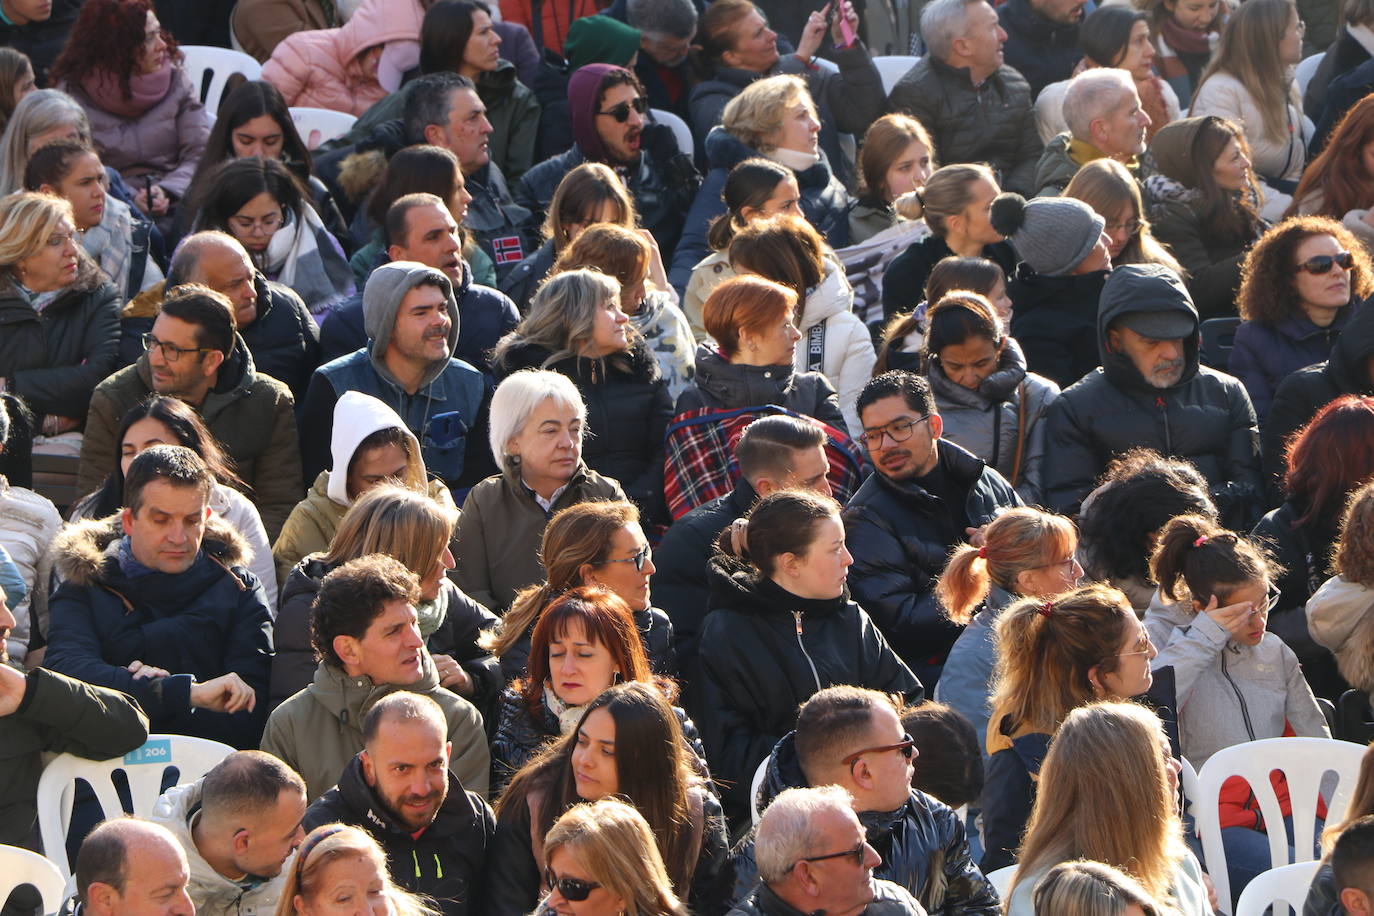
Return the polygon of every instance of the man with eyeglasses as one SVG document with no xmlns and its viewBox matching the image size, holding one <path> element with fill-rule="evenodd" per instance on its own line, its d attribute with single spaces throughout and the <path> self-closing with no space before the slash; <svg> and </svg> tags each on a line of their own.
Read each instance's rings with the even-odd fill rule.
<svg viewBox="0 0 1374 916">
<path fill-rule="evenodd" d="M 288 514 L 304 493 L 293 395 L 284 383 L 257 370 L 253 356 L 235 328 L 234 307 L 225 296 L 206 287 L 192 284 L 176 288 L 164 300 L 150 332 L 143 336 L 144 354 L 134 363 L 106 378 L 94 390 L 83 438 L 77 484 L 78 492 L 91 492 L 101 485 L 119 460 L 118 431 L 127 412 L 152 392 L 178 398 L 198 411 L 209 429 L 232 458 L 236 472 L 248 486 L 270 541 L 275 539 Z"/>
<path fill-rule="evenodd" d="M 575 143 L 569 151 L 534 166 L 521 180 L 515 191 L 516 202 L 532 212 L 542 221 L 558 185 L 569 171 L 586 162 L 599 162 L 612 168 L 624 183 L 635 204 L 641 225 L 650 230 L 662 252 L 674 251 L 700 181 L 690 155 L 680 150 L 670 127 L 649 121 L 646 94 L 634 74 L 622 67 L 596 63 L 583 66 L 571 75 L 568 87 L 569 113 Z"/>
<path fill-rule="evenodd" d="M 810 913 L 845 914 L 849 916 L 924 916 L 926 910 L 900 885 L 875 878 L 874 870 L 882 864 L 881 856 L 867 841 L 864 827 L 852 809 L 852 798 L 842 786 L 830 785 L 823 788 L 791 788 L 779 794 L 761 817 L 753 837 L 761 884 L 731 910 L 728 916 L 798 916 Z"/>
<path fill-rule="evenodd" d="M 1125 165 L 1134 173 L 1138 171 L 1138 157 L 1145 152 L 1151 119 L 1142 106 L 1134 80 L 1127 71 L 1113 68 L 1092 68 L 1070 80 L 1059 104 L 1067 129 L 1048 141 L 1037 167 L 1034 185 L 1039 196 L 1055 196 L 1060 194 L 1083 164 L 1101 158 L 1111 158 Z M 1114 244 L 1120 236 L 1127 241 L 1132 233 L 1124 233 L 1119 225 L 1112 233 Z M 1038 109 L 1055 104 L 1046 100 L 1037 102 Z"/>
<path fill-rule="evenodd" d="M 816 693 L 801 706 L 795 731 L 781 739 L 772 752 L 758 802 L 762 807 L 787 790 L 811 786 L 838 786 L 847 792 L 870 845 L 882 859 L 873 872 L 876 878 L 889 880 L 909 891 L 929 913 L 956 916 L 1000 913 L 998 895 L 973 862 L 960 818 L 947 806 L 911 786 L 917 750 L 890 698 L 876 691 L 852 686 L 834 686 Z M 757 841 L 746 837 L 733 856 L 736 900 L 748 895 L 757 879 Z"/>
<path fill-rule="evenodd" d="M 941 438 L 943 427 L 928 380 L 909 371 L 893 370 L 869 380 L 857 402 L 864 443 L 876 471 L 853 496 L 844 512 L 848 546 L 855 559 L 848 580 L 855 600 L 869 613 L 888 641 L 930 692 L 938 681 L 942 665 L 961 629 L 945 618 L 933 591 L 952 546 L 973 537 L 1003 509 L 1022 504 L 1011 485 L 994 469 L 957 445 Z"/>
</svg>

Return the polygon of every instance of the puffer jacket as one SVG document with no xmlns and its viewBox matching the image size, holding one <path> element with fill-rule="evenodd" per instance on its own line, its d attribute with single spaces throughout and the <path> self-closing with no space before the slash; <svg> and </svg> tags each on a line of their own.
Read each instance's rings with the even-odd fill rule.
<svg viewBox="0 0 1374 916">
<path fill-rule="evenodd" d="M 631 611 L 652 671 L 657 674 L 675 677 L 678 671 L 676 640 L 673 624 L 665 612 L 656 607 Z M 506 682 L 511 682 L 526 676 L 533 628 L 532 624 L 530 629 L 503 652 L 499 660 L 502 673 Z M 656 572 L 653 585 L 657 587 L 658 580 Z M 655 553 L 655 567 L 659 564 Z"/>
<path fill-rule="evenodd" d="M 936 145 L 935 157 L 939 163 L 986 162 L 997 174 L 1000 187 L 1029 197 L 1036 191 L 1032 181 L 1043 146 L 1035 129 L 1031 87 L 1020 72 L 1005 64 L 976 87 L 967 68 L 954 68 L 933 55 L 925 55 L 893 88 L 888 99 L 892 110 L 915 116 L 927 129 Z"/>
<path fill-rule="evenodd" d="M 530 300 L 540 285 L 550 273 L 557 258 L 557 253 L 552 239 L 543 242 L 512 268 L 498 284 L 500 291 L 512 300 L 521 314 L 528 312 Z"/>
<path fill-rule="evenodd" d="M 879 473 L 872 474 L 853 496 L 843 512 L 849 550 L 855 558 L 848 577 L 854 594 L 900 657 L 924 683 L 934 689 L 949 651 L 961 629 L 945 619 L 933 590 L 952 547 L 967 538 L 960 516 L 977 528 L 992 520 L 1001 510 L 1022 504 L 1014 489 L 998 472 L 953 442 L 938 442 L 938 465 L 948 481 L 966 494 L 964 505 L 952 508 L 914 482 L 894 481 Z"/>
<path fill-rule="evenodd" d="M 536 250 L 539 244 L 537 228 L 530 213 L 514 201 L 506 175 L 494 159 L 465 178 L 465 186 L 472 198 L 463 223 L 484 254 L 491 260 L 496 282 L 485 285 L 495 285 L 510 275 L 514 269 Z"/>
<path fill-rule="evenodd" d="M 0 378 L 6 378 L 8 390 L 24 398 L 33 413 L 70 418 L 84 423 L 94 388 L 116 368 L 118 352 L 119 293 L 90 258 L 81 253 L 76 279 L 39 312 L 8 276 L 0 284 Z"/>
<path fill-rule="evenodd" d="M 1318 327 L 1301 311 L 1272 324 L 1251 320 L 1243 321 L 1237 329 L 1227 366 L 1229 373 L 1240 379 L 1247 389 L 1259 420 L 1263 425 L 1278 385 L 1293 372 L 1324 361 L 1360 303 L 1356 300 L 1350 305 L 1339 310 L 1331 324 L 1325 327 Z"/>
<path fill-rule="evenodd" d="M 128 693 L 148 712 L 153 732 L 207 737 L 241 749 L 256 747 L 263 728 L 272 650 L 272 619 L 261 584 L 244 566 L 247 545 L 239 535 L 215 515 L 207 522 L 200 551 L 188 570 L 179 574 L 152 572 L 131 576 L 123 570 L 119 555 L 124 537 L 119 514 L 106 519 L 79 522 L 66 527 L 54 543 L 55 567 L 62 583 L 49 601 L 50 628 L 45 667 L 75 678 Z M 191 685 L 234 672 L 258 695 L 255 709 L 230 714 L 192 707 Z M 172 672 L 168 677 L 137 679 L 126 668 L 135 660 Z"/>
<path fill-rule="evenodd" d="M 262 78 L 279 88 L 288 105 L 325 108 L 360 116 L 388 94 L 376 77 L 376 64 L 369 73 L 360 57 L 369 49 L 395 42 L 418 42 L 424 10 L 416 0 L 365 0 L 341 27 L 292 33 L 278 43 L 262 70 Z"/>
<path fill-rule="evenodd" d="M 691 386 L 679 397 L 674 410 L 674 416 L 699 408 L 732 409 L 741 407 L 774 404 L 819 420 L 838 429 L 847 429 L 833 386 L 820 372 L 796 372 L 793 366 L 749 366 L 732 363 L 718 350 L 704 344 L 697 347 L 695 376 Z"/>
<path fill-rule="evenodd" d="M 616 355 L 597 360 L 572 355 L 547 364 L 553 353 L 541 346 L 520 342 L 507 349 L 492 367 L 498 382 L 519 369 L 548 368 L 570 378 L 580 391 L 587 410 L 585 427 L 589 435 L 583 445 L 583 459 L 589 467 L 605 477 L 615 479 L 646 516 L 646 523 L 667 518 L 663 496 L 664 441 L 666 428 L 672 416 L 672 402 L 654 356 L 638 341 L 624 356 Z"/>
<path fill-rule="evenodd" d="M 1061 393 L 1048 410 L 1046 448 L 1056 458 L 1045 466 L 1044 485 L 1048 507 L 1073 514 L 1109 461 L 1130 449 L 1145 446 L 1164 454 L 1189 459 L 1210 484 L 1211 495 L 1223 517 L 1233 526 L 1247 525 L 1259 502 L 1259 458 L 1257 420 L 1245 389 L 1237 379 L 1200 365 L 1198 358 L 1199 337 L 1195 334 L 1184 339 L 1185 366 L 1179 382 L 1167 390 L 1152 387 L 1127 355 L 1110 349 L 1107 331 L 1117 319 L 1132 312 L 1166 310 L 1182 312 L 1196 321 L 1196 312 L 1176 278 L 1166 279 L 1163 270 L 1148 275 L 1116 273 L 1103 292 L 1097 322 L 1100 367 Z"/>
<path fill-rule="evenodd" d="M 196 913 L 200 916 L 240 916 L 245 913 L 273 913 L 285 884 L 285 877 L 295 865 L 294 857 L 289 856 L 277 876 L 251 881 L 235 882 L 223 876 L 207 862 L 195 843 L 191 822 L 201 809 L 204 777 L 191 783 L 173 786 L 157 799 L 149 820 L 166 828 L 172 833 L 185 853 L 189 869 L 188 893 L 195 902 Z"/>
<path fill-rule="evenodd" d="M 975 391 L 951 381 L 936 358 L 929 361 L 927 374 L 944 427 L 942 437 L 961 446 L 995 469 L 1016 488 L 1018 494 L 1027 505 L 1039 505 L 1042 499 L 1041 468 L 1045 450 L 1045 425 L 1043 421 L 1050 404 L 1059 394 L 1059 385 L 1026 370 L 1026 360 L 1015 338 L 1006 337 L 997 370 L 987 377 Z M 1013 477 L 1020 449 L 1019 473 Z M 1020 422 L 1024 410 L 1024 427 Z"/>
<path fill-rule="evenodd" d="M 1192 614 L 1191 608 L 1155 604 L 1147 614 L 1169 613 L 1176 629 L 1151 664 L 1153 670 L 1173 668 L 1181 749 L 1191 764 L 1200 769 L 1215 752 L 1244 742 L 1284 736 L 1330 737 L 1328 726 L 1292 650 L 1276 635 L 1267 632 L 1257 646 L 1244 646 L 1232 640 L 1228 631 L 1205 613 Z M 1263 823 L 1248 784 L 1238 778 L 1224 783 L 1221 793 L 1221 825 L 1263 829 Z M 1273 779 L 1284 815 L 1291 814 L 1284 778 L 1279 774 Z"/>
<path fill-rule="evenodd" d="M 873 880 L 872 885 L 874 896 L 871 902 L 867 904 L 863 911 L 864 916 L 925 916 L 926 911 L 906 890 L 889 881 Z M 803 916 L 803 914 L 778 897 L 767 885 L 761 885 L 757 890 L 730 910 L 727 916 Z"/>
<path fill-rule="evenodd" d="M 971 859 L 963 824 L 954 811 L 933 797 L 913 788 L 906 802 L 894 811 L 865 811 L 857 813 L 868 842 L 882 858 L 872 877 L 898 884 L 916 897 L 928 913 L 944 916 L 991 916 L 1000 912 L 999 896 Z M 795 733 L 789 733 L 774 746 L 760 793 L 759 808 L 763 811 L 784 789 L 808 787 L 795 747 Z M 731 859 L 735 882 L 734 899 L 741 902 L 759 885 L 754 853 L 754 835 L 752 831 L 736 848 Z"/>
<path fill-rule="evenodd" d="M 1015 863 L 1025 828 L 1033 809 L 1039 773 L 1053 736 L 1045 733 L 1014 729 L 1009 719 L 994 708 L 986 735 L 986 776 L 982 798 L 984 855 L 979 864 L 985 874 Z"/>
<path fill-rule="evenodd" d="M 737 560 L 717 556 L 708 565 L 711 610 L 702 626 L 702 644 L 713 648 L 700 656 L 701 667 L 699 711 L 704 740 L 713 771 L 726 788 L 724 801 L 734 823 L 748 820 L 748 791 L 756 766 L 795 725 L 799 705 L 819 690 L 838 684 L 863 686 L 918 702 L 925 696 L 922 684 L 888 643 L 865 611 L 845 594 L 831 600 L 800 599 Z"/>
<path fill-rule="evenodd" d="M 943 238 L 932 234 L 911 245 L 891 262 L 883 278 L 882 300 L 884 323 L 901 313 L 913 310 L 925 299 L 925 289 L 930 273 L 939 261 L 955 255 Z M 1005 241 L 984 246 L 980 256 L 998 265 L 1009 280 L 1015 275 L 1018 258 L 1010 243 Z"/>
<path fill-rule="evenodd" d="M 1366 586 L 1337 575 L 1328 579 L 1306 602 L 1305 612 L 1308 629 L 1314 640 L 1335 655 L 1340 675 L 1353 687 L 1367 693 L 1374 691 L 1374 613 L 1374 592 Z"/>
<path fill-rule="evenodd" d="M 1097 319 L 1100 297 L 1109 272 L 1099 271 L 1077 275 L 1053 276 L 1036 273 L 1028 264 L 1022 263 L 1017 268 L 1007 290 L 1013 304 L 1011 332 L 1022 348 L 1028 368 L 1063 388 L 1073 385 L 1100 365 L 1097 349 Z"/>
<path fill-rule="evenodd" d="M 200 101 L 199 88 L 193 86 L 183 66 L 175 64 L 168 93 L 139 117 L 129 118 L 102 110 L 79 84 L 65 84 L 60 87 L 81 104 L 89 119 L 92 140 L 104 165 L 115 170 L 134 187 L 142 187 L 145 174 L 174 198 L 184 197 L 204 151 L 210 129 L 208 117 Z"/>
<path fill-rule="evenodd" d="M 687 213 L 680 239 L 673 254 L 669 277 L 670 284 L 682 295 L 696 265 L 711 252 L 706 238 L 712 218 L 727 211 L 722 196 L 726 179 L 733 168 L 746 159 L 763 155 L 729 133 L 722 127 L 712 128 L 705 140 L 705 158 L 709 169 Z M 834 250 L 849 245 L 848 209 L 849 198 L 844 186 L 833 172 L 824 154 L 820 161 L 804 171 L 794 172 L 801 194 L 800 208 L 807 219 Z"/>
<path fill-rule="evenodd" d="M 934 700 L 950 706 L 965 716 L 981 739 L 987 735 L 991 711 L 991 690 L 996 660 L 995 625 L 1002 612 L 1021 596 L 1011 594 L 992 582 L 988 595 L 979 611 L 959 635 L 949 653 L 944 670 L 934 692 Z M 986 765 L 988 755 L 986 744 L 979 746 Z"/>
<path fill-rule="evenodd" d="M 1022 74 L 1029 84 L 1031 97 L 1035 98 L 1046 85 L 1072 76 L 1082 54 L 1079 42 L 1080 23 L 1067 24 L 1052 21 L 1040 15 L 1029 0 L 1009 0 L 998 8 L 999 23 L 1007 35 L 1003 48 L 1005 65 Z M 1033 124 L 1027 123 L 1027 130 L 1034 134 Z"/>
<path fill-rule="evenodd" d="M 863 432 L 855 404 L 865 385 L 872 376 L 876 358 L 871 335 L 853 309 L 853 292 L 840 264 L 827 259 L 825 275 L 817 286 L 807 292 L 801 316 L 797 324 L 802 336 L 794 351 L 794 367 L 798 372 L 821 371 L 835 388 L 848 432 L 856 439 Z"/>
</svg>

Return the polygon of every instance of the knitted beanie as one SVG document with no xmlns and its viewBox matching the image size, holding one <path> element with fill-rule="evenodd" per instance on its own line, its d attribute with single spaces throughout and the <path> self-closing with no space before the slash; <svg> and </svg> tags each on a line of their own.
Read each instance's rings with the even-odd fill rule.
<svg viewBox="0 0 1374 916">
<path fill-rule="evenodd" d="M 564 52 L 570 70 L 575 70 L 589 63 L 605 63 L 625 67 L 640 49 L 641 33 L 628 25 L 607 15 L 583 16 L 574 21 L 568 31 L 564 46 Z"/>
<path fill-rule="evenodd" d="M 1018 194 L 1007 192 L 999 195 L 991 206 L 991 224 L 996 231 L 1009 238 L 1020 259 L 1040 275 L 1057 276 L 1068 274 L 1090 254 L 1100 238 L 1106 221 L 1086 204 L 1076 199 L 1062 197 L 1036 198 L 1028 201 Z"/>
</svg>

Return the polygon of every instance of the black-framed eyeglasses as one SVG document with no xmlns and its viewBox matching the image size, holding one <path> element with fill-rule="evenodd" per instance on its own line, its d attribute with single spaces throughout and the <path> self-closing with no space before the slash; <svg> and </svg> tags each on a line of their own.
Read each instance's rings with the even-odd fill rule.
<svg viewBox="0 0 1374 916">
<path fill-rule="evenodd" d="M 573 902 L 585 901 L 594 889 L 601 888 L 601 884 L 568 877 L 559 877 L 549 868 L 545 869 L 545 881 L 550 890 L 556 889 L 567 900 Z"/>
<path fill-rule="evenodd" d="M 652 550 L 650 544 L 646 543 L 631 557 L 607 559 L 604 563 L 633 563 L 637 572 L 642 572 L 645 564 L 648 562 L 652 555 Z"/>
<path fill-rule="evenodd" d="M 896 751 L 900 752 L 908 761 L 914 756 L 914 739 L 908 734 L 904 733 L 900 742 L 896 744 L 862 749 L 851 754 L 842 759 L 841 763 L 846 766 L 851 766 L 861 757 L 865 755 Z"/>
<path fill-rule="evenodd" d="M 159 340 L 150 333 L 145 333 L 141 338 L 145 351 L 151 352 L 155 349 L 160 349 L 163 357 L 168 363 L 176 363 L 183 354 L 208 352 L 214 348 L 205 347 L 183 348 Z"/>
<path fill-rule="evenodd" d="M 852 858 L 855 865 L 861 867 L 865 861 L 868 845 L 866 839 L 861 839 L 854 848 L 838 852 L 815 856 L 803 857 L 789 866 L 789 871 L 801 862 L 816 862 L 847 857 Z"/>
<path fill-rule="evenodd" d="M 1352 269 L 1354 261 L 1353 256 L 1349 251 L 1340 251 L 1334 255 L 1320 255 L 1312 257 L 1296 266 L 1296 270 L 1300 272 L 1304 271 L 1319 276 L 1330 272 L 1334 265 L 1346 270 Z"/>
<path fill-rule="evenodd" d="M 866 446 L 870 449 L 875 449 L 880 447 L 885 436 L 891 439 L 894 444 L 906 441 L 911 438 L 916 426 L 931 419 L 929 414 L 913 419 L 902 419 L 894 421 L 883 427 L 872 429 L 865 429 L 862 434 L 862 438 Z"/>
<path fill-rule="evenodd" d="M 631 109 L 643 116 L 649 109 L 649 104 L 647 99 L 643 97 L 637 97 L 630 101 L 620 103 L 607 110 L 597 112 L 597 114 L 611 117 L 619 123 L 624 123 L 628 121 Z"/>
</svg>

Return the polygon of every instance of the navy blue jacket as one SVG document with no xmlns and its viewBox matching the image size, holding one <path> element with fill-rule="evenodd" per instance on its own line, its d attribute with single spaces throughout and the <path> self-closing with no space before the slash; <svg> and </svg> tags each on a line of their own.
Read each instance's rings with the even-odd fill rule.
<svg viewBox="0 0 1374 916">
<path fill-rule="evenodd" d="M 1069 79 L 1083 54 L 1079 42 L 1079 23 L 1063 24 L 1046 19 L 1033 9 L 1029 0 L 1008 0 L 998 8 L 999 23 L 1008 36 L 1003 47 L 1004 63 L 1020 72 L 1030 84 L 1033 99 L 1050 83 Z"/>
</svg>

